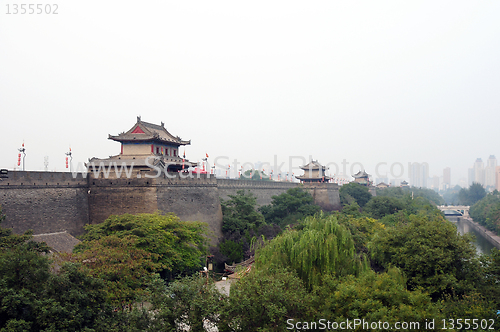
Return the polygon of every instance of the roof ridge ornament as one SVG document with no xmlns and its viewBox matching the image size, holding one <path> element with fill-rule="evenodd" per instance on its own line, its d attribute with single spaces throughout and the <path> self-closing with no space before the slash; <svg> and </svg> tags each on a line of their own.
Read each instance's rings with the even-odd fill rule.
<svg viewBox="0 0 500 332">
<path fill-rule="evenodd" d="M 141 116 L 137 116 L 137 122 L 141 122 Z"/>
</svg>

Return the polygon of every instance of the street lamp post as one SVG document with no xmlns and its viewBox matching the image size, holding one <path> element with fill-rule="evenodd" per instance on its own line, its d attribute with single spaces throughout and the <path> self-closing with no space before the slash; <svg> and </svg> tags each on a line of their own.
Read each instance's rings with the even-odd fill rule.
<svg viewBox="0 0 500 332">
<path fill-rule="evenodd" d="M 25 171 L 25 158 L 26 154 L 25 152 L 26 150 L 24 146 L 24 141 L 22 144 L 22 147 L 18 149 L 19 153 L 18 160 L 18 166 L 20 166 L 21 153 L 23 154 L 23 158 L 22 156 L 23 162 L 23 171 Z"/>
<path fill-rule="evenodd" d="M 72 171 L 72 153 L 71 148 L 69 148 L 69 152 L 66 152 L 65 155 L 67 156 L 66 159 L 66 168 L 68 168 L 68 157 L 69 159 L 69 168 L 71 173 Z"/>
</svg>

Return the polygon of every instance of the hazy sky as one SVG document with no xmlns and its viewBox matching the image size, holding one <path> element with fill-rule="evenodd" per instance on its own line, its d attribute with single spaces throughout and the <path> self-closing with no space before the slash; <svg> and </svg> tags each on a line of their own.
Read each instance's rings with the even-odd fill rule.
<svg viewBox="0 0 500 332">
<path fill-rule="evenodd" d="M 55 0 L 58 14 L 14 14 L 13 4 L 30 2 L 0 0 L 0 167 L 12 169 L 17 166 L 17 150 L 24 141 L 27 150 L 26 165 L 28 170 L 44 170 L 44 156 L 49 156 L 49 170 L 64 170 L 64 154 L 71 145 L 75 162 L 84 162 L 93 157 L 103 158 L 120 153 L 119 144 L 106 138 L 131 128 L 139 114 L 142 120 L 159 124 L 162 120 L 171 133 L 193 141 L 186 149 L 187 158 L 196 162 L 209 153 L 211 164 L 217 156 L 220 162 L 273 162 L 274 156 L 287 167 L 289 158 L 295 156 L 295 166 L 301 163 L 299 157 L 318 159 L 322 164 L 348 162 L 347 173 L 354 162 L 360 162 L 371 175 L 377 163 L 388 163 L 378 170 L 384 174 L 394 162 L 403 164 L 406 172 L 408 162 L 429 162 L 431 175 L 441 175 L 444 167 L 451 166 L 453 183 L 464 177 L 476 158 L 500 157 L 499 133 L 500 103 L 500 1 L 251 1 L 81 1 Z"/>
</svg>

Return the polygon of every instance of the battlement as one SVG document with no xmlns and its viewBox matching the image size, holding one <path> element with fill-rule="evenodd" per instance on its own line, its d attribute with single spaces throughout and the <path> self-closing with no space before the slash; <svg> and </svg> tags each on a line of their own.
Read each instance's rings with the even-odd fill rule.
<svg viewBox="0 0 500 332">
<path fill-rule="evenodd" d="M 56 172 L 32 171 L 10 171 L 7 178 L 0 179 L 0 188 L 5 187 L 76 187 L 88 186 L 86 174 L 84 173 Z"/>
</svg>

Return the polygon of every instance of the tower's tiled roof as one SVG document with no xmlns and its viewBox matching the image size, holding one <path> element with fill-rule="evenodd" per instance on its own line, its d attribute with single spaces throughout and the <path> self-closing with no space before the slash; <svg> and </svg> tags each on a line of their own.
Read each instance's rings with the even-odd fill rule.
<svg viewBox="0 0 500 332">
<path fill-rule="evenodd" d="M 182 140 L 179 136 L 174 136 L 168 132 L 164 126 L 163 122 L 159 125 L 154 124 L 142 121 L 140 117 L 137 117 L 137 121 L 135 125 L 128 131 L 115 136 L 110 134 L 108 138 L 117 141 L 121 142 L 126 141 L 159 141 L 165 143 L 170 143 L 176 145 L 190 145 L 191 141 L 186 141 Z"/>
<path fill-rule="evenodd" d="M 352 176 L 355 178 L 360 178 L 369 177 L 369 173 L 368 175 L 363 169 L 362 171 L 360 171 L 354 175 Z"/>
<path fill-rule="evenodd" d="M 303 170 L 309 170 L 309 169 L 313 170 L 317 169 L 319 169 L 317 170 L 326 168 L 323 166 L 317 161 L 312 160 L 312 161 L 305 165 L 300 167 Z"/>
</svg>

